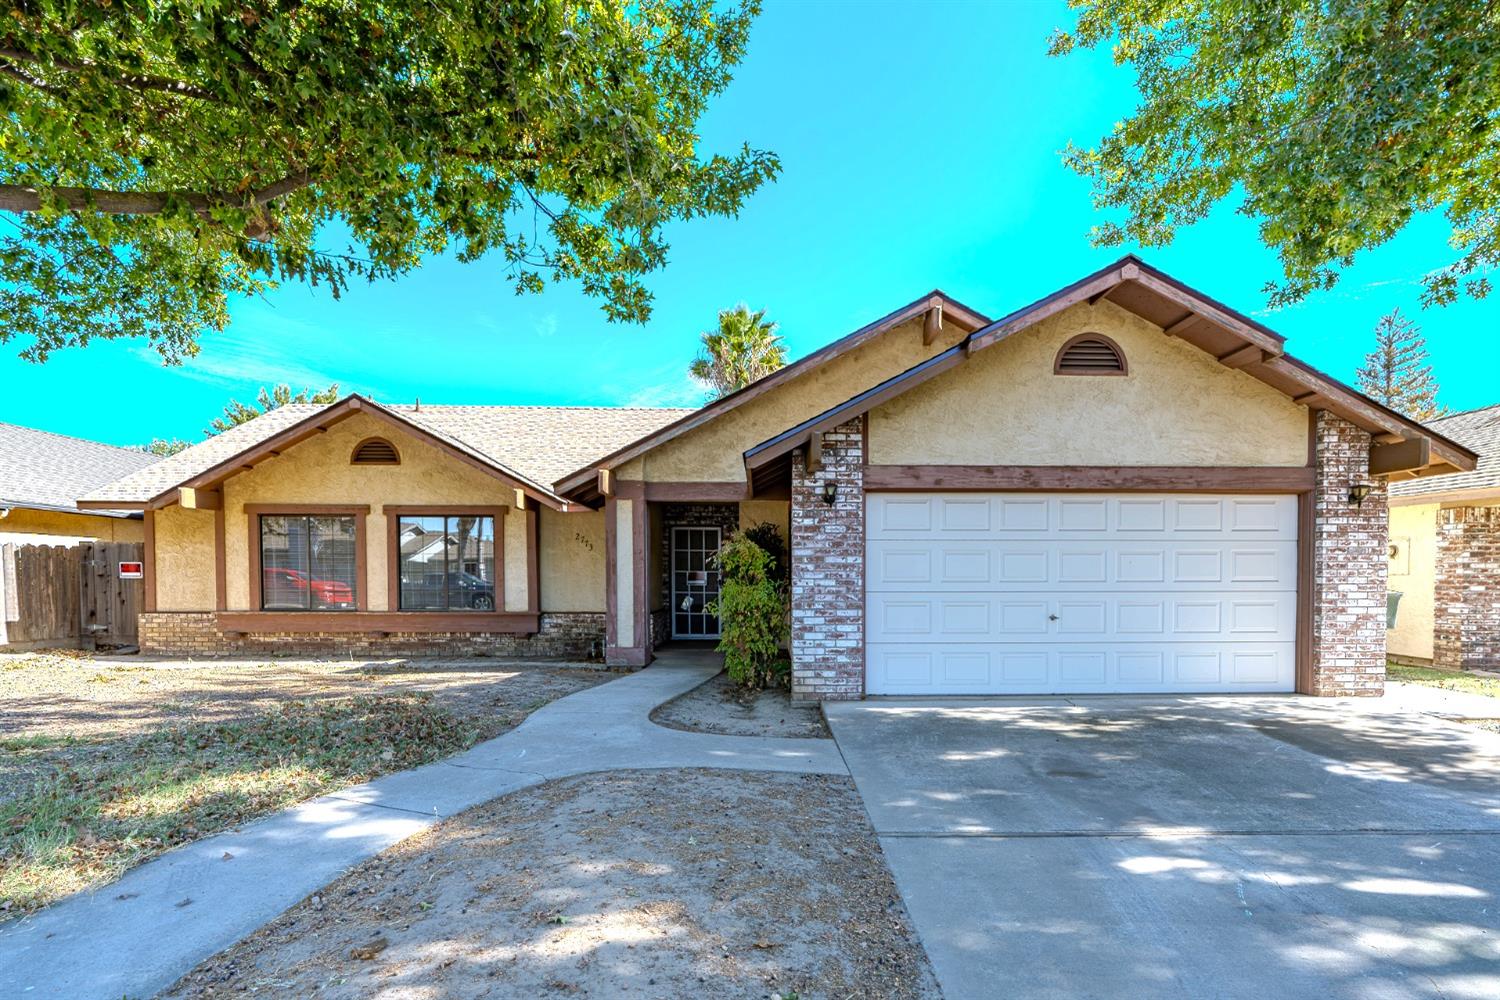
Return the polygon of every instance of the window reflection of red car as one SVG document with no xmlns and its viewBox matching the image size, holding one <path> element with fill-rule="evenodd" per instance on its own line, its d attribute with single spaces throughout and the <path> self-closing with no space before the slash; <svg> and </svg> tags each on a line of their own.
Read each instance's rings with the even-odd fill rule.
<svg viewBox="0 0 1500 1000">
<path fill-rule="evenodd" d="M 299 570 L 282 568 L 266 568 L 263 573 L 263 606 L 270 608 L 351 608 L 355 605 L 352 587 L 342 581 L 318 579 L 309 580 L 307 576 Z"/>
</svg>

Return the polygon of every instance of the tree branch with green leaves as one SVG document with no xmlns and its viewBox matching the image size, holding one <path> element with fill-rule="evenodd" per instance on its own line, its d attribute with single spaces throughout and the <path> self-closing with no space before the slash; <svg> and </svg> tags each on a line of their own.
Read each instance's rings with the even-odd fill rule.
<svg viewBox="0 0 1500 1000">
<path fill-rule="evenodd" d="M 1095 206 L 1116 214 L 1092 231 L 1096 245 L 1163 246 L 1230 196 L 1241 198 L 1238 211 L 1259 221 L 1261 238 L 1280 258 L 1283 280 L 1266 286 L 1272 305 L 1285 305 L 1332 286 L 1360 253 L 1390 241 L 1420 213 L 1443 212 L 1451 228 L 1452 261 L 1424 277 L 1424 304 L 1448 304 L 1464 293 L 1480 299 L 1491 291 L 1491 274 L 1500 261 L 1500 7 L 1486 0 L 1179 0 L 1069 0 L 1079 14 L 1075 28 L 1053 35 L 1052 54 L 1110 46 L 1116 64 L 1134 68 L 1140 105 L 1093 148 L 1067 147 L 1064 161 L 1093 184 Z"/>
<path fill-rule="evenodd" d="M 202 332 L 225 327 L 231 299 L 293 281 L 340 294 L 352 281 L 394 279 L 442 252 L 467 263 L 493 257 L 516 292 L 536 292 L 551 282 L 573 282 L 598 299 L 610 320 L 643 322 L 652 310 L 645 279 L 667 261 L 666 228 L 676 221 L 736 214 L 747 197 L 780 172 L 776 155 L 747 145 L 727 154 L 700 155 L 697 123 L 744 56 L 758 0 L 724 7 L 709 0 L 464 0 L 451 3 L 246 0 L 225 8 L 173 1 L 147 5 L 20 1 L 0 17 L 0 308 L 7 317 L 0 338 L 33 362 L 97 339 L 143 338 L 170 364 L 194 355 Z"/>
</svg>

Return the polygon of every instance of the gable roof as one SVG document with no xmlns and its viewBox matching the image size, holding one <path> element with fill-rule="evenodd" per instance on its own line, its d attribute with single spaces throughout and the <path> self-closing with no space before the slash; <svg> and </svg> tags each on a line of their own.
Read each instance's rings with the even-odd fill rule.
<svg viewBox="0 0 1500 1000">
<path fill-rule="evenodd" d="M 592 486 L 597 468 L 612 468 L 712 420 L 796 377 L 853 350 L 888 331 L 920 317 L 929 317 L 929 322 L 950 323 L 969 335 L 989 323 L 989 319 L 938 289 L 930 292 L 808 355 L 748 385 L 682 417 L 587 464 L 575 467 L 572 473 L 556 481 L 557 493 L 589 501 L 595 498 Z"/>
<path fill-rule="evenodd" d="M 124 448 L 7 423 L 0 423 L 0 507 L 21 507 L 77 513 L 77 498 L 113 480 L 129 475 L 159 462 L 159 457 L 138 450 Z M 131 516 L 127 510 L 91 511 L 109 516 Z"/>
<path fill-rule="evenodd" d="M 1446 437 L 1463 445 L 1478 455 L 1478 462 L 1474 470 L 1435 479 L 1421 479 L 1391 482 L 1389 491 L 1392 498 L 1431 497 L 1434 501 L 1445 498 L 1493 496 L 1500 497 L 1500 403 L 1467 411 L 1428 421 L 1427 426 Z"/>
<path fill-rule="evenodd" d="M 288 404 L 197 444 L 152 466 L 89 491 L 80 503 L 90 506 L 118 503 L 140 508 L 169 504 L 181 487 L 208 488 L 241 471 L 243 466 L 293 444 L 344 418 L 363 412 L 422 437 L 556 508 L 567 503 L 547 486 L 565 469 L 569 469 L 692 411 L 681 409 L 576 407 L 384 405 L 354 394 L 330 405 Z"/>
<path fill-rule="evenodd" d="M 1329 410 L 1370 432 L 1379 445 L 1413 440 L 1422 443 L 1423 467 L 1416 475 L 1434 475 L 1474 469 L 1478 457 L 1462 444 L 1400 414 L 1285 353 L 1283 337 L 1254 320 L 1198 292 L 1129 254 L 1113 263 L 970 334 L 965 341 L 750 448 L 745 453 L 746 470 L 752 486 L 777 474 L 791 452 L 811 440 L 814 435 L 839 425 L 957 365 L 968 358 L 1049 317 L 1081 303 L 1107 300 L 1162 328 L 1164 335 L 1177 337 L 1212 355 L 1220 364 L 1243 371 L 1303 405 Z"/>
</svg>

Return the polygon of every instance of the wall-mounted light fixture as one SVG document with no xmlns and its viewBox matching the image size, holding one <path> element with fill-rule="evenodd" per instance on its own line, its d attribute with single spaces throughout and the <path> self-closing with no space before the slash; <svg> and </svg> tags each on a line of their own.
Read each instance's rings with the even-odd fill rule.
<svg viewBox="0 0 1500 1000">
<path fill-rule="evenodd" d="M 1362 507 L 1363 501 L 1367 498 L 1371 491 L 1372 487 L 1368 484 L 1361 483 L 1350 486 L 1348 500 L 1351 504 Z"/>
<path fill-rule="evenodd" d="M 831 506 L 836 502 L 838 489 L 836 482 L 828 481 L 822 485 L 821 497 L 825 505 Z"/>
</svg>

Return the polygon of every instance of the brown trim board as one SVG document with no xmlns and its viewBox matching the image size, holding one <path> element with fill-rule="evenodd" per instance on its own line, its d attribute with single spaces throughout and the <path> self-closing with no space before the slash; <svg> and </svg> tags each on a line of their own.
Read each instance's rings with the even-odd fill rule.
<svg viewBox="0 0 1500 1000">
<path fill-rule="evenodd" d="M 144 512 L 143 523 L 143 582 L 144 586 L 143 607 L 144 612 L 155 612 L 157 608 L 157 584 L 155 550 L 155 510 L 148 509 Z"/>
</svg>

